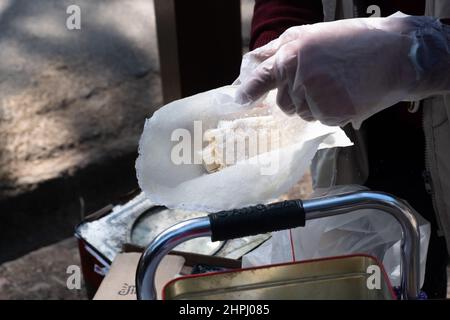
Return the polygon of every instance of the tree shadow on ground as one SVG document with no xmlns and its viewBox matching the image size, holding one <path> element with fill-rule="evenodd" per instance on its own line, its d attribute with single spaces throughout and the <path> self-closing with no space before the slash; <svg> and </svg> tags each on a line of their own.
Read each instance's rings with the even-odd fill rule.
<svg viewBox="0 0 450 320">
<path fill-rule="evenodd" d="M 118 195 L 136 187 L 134 164 L 137 141 L 145 119 L 161 104 L 156 39 L 154 30 L 148 30 L 148 43 L 138 42 L 143 37 L 131 35 L 106 19 L 115 14 L 107 11 L 114 5 L 119 15 L 121 5 L 126 6 L 125 11 L 143 15 L 137 10 L 130 10 L 134 3 L 150 1 L 113 0 L 77 1 L 82 9 L 82 31 L 70 31 L 65 28 L 66 13 L 64 9 L 75 1 L 40 0 L 36 1 L 17 0 L 6 2 L 0 13 L 0 46 L 1 50 L 0 73 L 0 93 L 4 101 L 27 92 L 30 104 L 16 104 L 13 109 L 3 102 L 0 106 L 0 139 L 6 138 L 0 145 L 0 185 L 7 189 L 14 189 L 19 180 L 5 163 L 12 163 L 13 171 L 17 163 L 31 164 L 45 157 L 54 158 L 68 150 L 79 152 L 80 163 L 36 184 L 28 186 L 30 191 L 12 199 L 0 203 L 0 262 L 13 259 L 29 251 L 57 241 L 72 234 L 74 226 L 80 221 L 80 199 L 84 199 L 86 212 L 93 211 L 113 201 Z M 70 141 L 64 141 L 51 147 L 44 146 L 38 157 L 27 151 L 22 157 L 16 153 L 18 148 L 8 148 L 9 135 L 2 136 L 2 127 L 21 122 L 22 115 L 31 118 L 38 114 L 44 119 L 51 118 L 70 134 Z M 73 89 L 64 94 L 56 76 L 66 76 L 74 80 Z M 39 104 L 40 109 L 27 114 L 25 108 Z M 51 86 L 46 86 L 48 71 L 53 70 Z M 69 108 L 82 110 L 78 116 L 64 110 Z M 151 21 L 147 24 L 140 21 L 141 26 L 155 27 Z M 119 147 L 114 147 L 115 140 L 122 141 Z M 133 16 L 123 17 L 132 22 Z"/>
</svg>

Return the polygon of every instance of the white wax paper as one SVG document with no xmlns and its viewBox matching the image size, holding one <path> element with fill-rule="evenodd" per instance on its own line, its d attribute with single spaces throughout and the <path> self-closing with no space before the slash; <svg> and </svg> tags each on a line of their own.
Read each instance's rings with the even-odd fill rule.
<svg viewBox="0 0 450 320">
<path fill-rule="evenodd" d="M 350 146 L 351 142 L 339 127 L 330 127 L 317 122 L 306 122 L 297 116 L 289 116 L 281 112 L 275 102 L 276 92 L 272 91 L 262 100 L 252 105 L 243 106 L 234 103 L 235 86 L 226 86 L 173 102 L 161 108 L 146 122 L 139 146 L 139 156 L 136 163 L 138 181 L 141 188 L 152 202 L 172 208 L 210 212 L 237 208 L 262 203 L 268 203 L 285 193 L 302 178 L 317 150 L 322 148 Z M 281 133 L 290 139 L 279 149 L 239 162 L 216 173 L 207 173 L 202 163 L 176 164 L 173 160 L 173 149 L 179 144 L 180 140 L 173 141 L 172 134 L 178 129 L 186 129 L 192 136 L 192 159 L 206 145 L 198 142 L 198 132 L 194 132 L 194 121 L 201 121 L 203 134 L 207 129 L 215 128 L 219 120 L 231 120 L 259 115 L 272 115 L 279 121 Z"/>
</svg>

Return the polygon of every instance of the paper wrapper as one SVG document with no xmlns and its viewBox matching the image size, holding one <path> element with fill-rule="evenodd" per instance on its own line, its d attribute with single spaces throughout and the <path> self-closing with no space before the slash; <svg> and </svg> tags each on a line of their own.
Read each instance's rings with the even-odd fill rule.
<svg viewBox="0 0 450 320">
<path fill-rule="evenodd" d="M 300 180 L 309 167 L 311 161 L 318 149 L 323 148 L 351 146 L 351 142 L 339 127 L 329 127 L 317 122 L 307 122 L 296 116 L 289 116 L 281 112 L 275 102 L 276 91 L 273 91 L 260 101 L 251 105 L 244 106 L 234 103 L 235 86 L 226 86 L 170 103 L 159 110 L 146 122 L 139 146 L 139 156 L 136 163 L 138 181 L 140 186 L 150 200 L 158 204 L 173 208 L 211 212 L 236 208 L 263 203 L 269 203 L 286 192 Z M 202 140 L 205 130 L 216 128 L 219 120 L 230 120 L 271 114 L 280 124 L 279 130 L 284 139 L 281 148 L 239 162 L 215 173 L 208 173 L 197 156 L 206 145 Z M 193 160 L 180 163 L 179 159 L 174 161 L 174 155 Z M 178 152 L 181 143 L 190 145 L 189 149 L 184 148 L 182 153 Z M 185 134 L 180 138 L 180 132 Z"/>
</svg>

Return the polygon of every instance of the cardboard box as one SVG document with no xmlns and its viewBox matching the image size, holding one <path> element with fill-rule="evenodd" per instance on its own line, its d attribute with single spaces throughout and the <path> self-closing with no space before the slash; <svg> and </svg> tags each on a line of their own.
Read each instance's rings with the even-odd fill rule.
<svg viewBox="0 0 450 320">
<path fill-rule="evenodd" d="M 137 266 L 141 256 L 141 252 L 125 252 L 117 255 L 112 264 L 108 273 L 102 282 L 97 292 L 94 297 L 94 300 L 136 300 L 136 294 L 135 279 Z M 179 252 L 173 252 L 163 259 L 160 264 L 157 271 L 155 283 L 157 291 L 158 299 L 161 299 L 161 295 L 164 285 L 172 279 L 191 273 L 194 266 L 199 265 L 206 265 L 212 267 L 230 269 L 236 269 L 241 267 L 240 261 L 235 260 L 189 253 Z"/>
</svg>

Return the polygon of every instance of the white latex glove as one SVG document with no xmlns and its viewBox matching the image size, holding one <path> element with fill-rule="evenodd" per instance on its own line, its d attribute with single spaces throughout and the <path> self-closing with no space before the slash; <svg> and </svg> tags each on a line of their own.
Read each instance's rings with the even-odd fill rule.
<svg viewBox="0 0 450 320">
<path fill-rule="evenodd" d="M 350 19 L 290 28 L 277 39 L 264 46 L 246 54 L 243 59 L 239 80 L 241 84 L 236 97 L 237 101 L 243 104 L 254 101 L 271 89 L 278 88 L 277 104 L 288 114 L 296 113 L 306 120 L 319 120 L 325 124 L 342 126 L 351 122 L 355 128 L 359 128 L 363 120 L 384 109 L 401 101 L 413 101 L 450 90 L 450 26 L 443 24 L 435 17 L 409 16 L 399 13 L 386 18 L 368 18 Z"/>
</svg>

